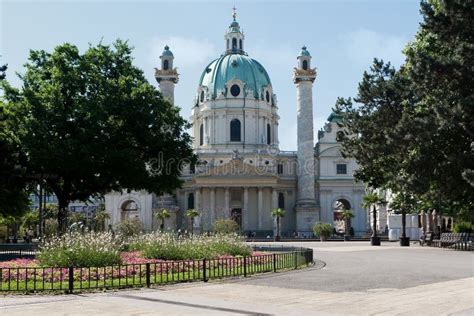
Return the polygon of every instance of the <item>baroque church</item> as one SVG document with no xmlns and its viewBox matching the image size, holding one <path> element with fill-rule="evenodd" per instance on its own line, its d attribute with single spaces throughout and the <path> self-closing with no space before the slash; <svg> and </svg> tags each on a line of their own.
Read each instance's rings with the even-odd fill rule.
<svg viewBox="0 0 474 316">
<path fill-rule="evenodd" d="M 185 215 L 186 210 L 195 209 L 201 214 L 194 222 L 194 231 L 212 231 L 214 222 L 221 218 L 233 218 L 246 235 L 262 236 L 273 236 L 276 224 L 270 213 L 273 208 L 281 208 L 287 211 L 281 226 L 282 236 L 311 236 L 315 222 L 327 222 L 333 224 L 337 230 L 342 230 L 341 212 L 342 208 L 351 209 L 355 216 L 350 223 L 356 236 L 365 234 L 368 227 L 368 213 L 361 205 L 364 194 L 364 184 L 355 182 L 352 175 L 357 166 L 355 160 L 342 158 L 336 136 L 339 130 L 337 114 L 331 114 L 324 128 L 319 131 L 317 142 L 314 141 L 313 112 L 313 88 L 317 75 L 316 68 L 312 68 L 312 57 L 306 46 L 302 48 L 296 60 L 293 76 L 296 92 L 297 140 L 297 151 L 283 151 L 279 149 L 279 126 L 278 101 L 268 73 L 261 63 L 251 58 L 246 51 L 244 34 L 241 30 L 234 10 L 233 19 L 225 34 L 223 54 L 205 66 L 199 79 L 191 110 L 193 149 L 199 158 L 199 164 L 185 168 L 182 174 L 183 186 L 172 195 L 156 196 L 145 191 L 135 192 L 112 192 L 105 196 L 106 209 L 110 216 L 110 224 L 114 226 L 125 220 L 140 219 L 145 230 L 155 229 L 159 226 L 154 215 L 163 209 L 169 210 L 172 216 L 165 221 L 165 228 L 186 230 L 190 228 L 190 222 Z M 174 55 L 166 45 L 160 58 L 161 66 L 155 74 L 162 96 L 174 103 L 174 87 L 178 82 L 179 76 L 174 65 Z"/>
</svg>

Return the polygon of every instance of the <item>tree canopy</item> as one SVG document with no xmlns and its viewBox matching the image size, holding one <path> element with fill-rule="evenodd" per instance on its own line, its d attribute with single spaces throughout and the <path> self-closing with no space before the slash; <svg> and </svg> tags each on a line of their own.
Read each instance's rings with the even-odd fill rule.
<svg viewBox="0 0 474 316">
<path fill-rule="evenodd" d="M 57 196 L 59 205 L 58 219 L 62 232 L 66 221 L 68 203 L 75 200 L 87 200 L 90 196 L 101 195 L 114 190 L 147 190 L 154 193 L 171 192 L 181 184 L 179 177 L 183 164 L 193 159 L 190 136 L 184 130 L 190 126 L 179 114 L 179 108 L 165 101 L 158 90 L 145 79 L 142 71 L 132 64 L 132 50 L 126 42 L 118 40 L 111 46 L 100 44 L 89 47 L 82 55 L 76 46 L 67 43 L 56 47 L 51 53 L 42 50 L 30 52 L 25 74 L 21 75 L 23 87 L 17 90 L 4 83 L 4 97 L 7 109 L 12 113 L 17 130 L 17 136 L 23 149 L 27 154 L 27 172 L 31 177 L 44 180 L 48 188 Z"/>
<path fill-rule="evenodd" d="M 364 73 L 357 95 L 353 100 L 341 98 L 336 102 L 335 111 L 342 117 L 341 124 L 346 131 L 338 137 L 342 141 L 343 155 L 355 157 L 360 167 L 355 176 L 372 187 L 390 189 L 394 192 L 408 195 L 436 208 L 441 208 L 442 212 L 466 218 L 472 216 L 474 189 L 473 183 L 474 157 L 474 109 L 472 105 L 474 101 L 474 23 L 474 1 L 457 0 L 453 1 L 432 0 L 421 2 L 422 23 L 416 37 L 405 49 L 406 62 L 397 70 L 388 63 L 375 59 L 370 71 Z"/>
</svg>

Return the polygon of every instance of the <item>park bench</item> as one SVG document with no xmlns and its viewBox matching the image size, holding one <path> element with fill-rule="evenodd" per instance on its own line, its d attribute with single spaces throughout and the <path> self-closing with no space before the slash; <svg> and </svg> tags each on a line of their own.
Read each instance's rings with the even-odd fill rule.
<svg viewBox="0 0 474 316">
<path fill-rule="evenodd" d="M 442 233 L 439 239 L 433 241 L 431 245 L 435 247 L 446 248 L 452 248 L 458 250 L 472 250 L 472 243 L 474 236 L 472 233 Z"/>
<path fill-rule="evenodd" d="M 420 241 L 420 245 L 423 246 L 426 244 L 427 246 L 431 246 L 433 241 L 433 233 L 429 232 L 427 233 L 422 235 L 419 240 Z"/>
</svg>

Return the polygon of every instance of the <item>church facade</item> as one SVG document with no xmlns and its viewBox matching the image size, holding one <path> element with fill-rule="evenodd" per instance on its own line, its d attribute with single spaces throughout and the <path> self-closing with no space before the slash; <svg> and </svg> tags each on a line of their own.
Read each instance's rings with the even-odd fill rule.
<svg viewBox="0 0 474 316">
<path fill-rule="evenodd" d="M 334 224 L 337 230 L 341 229 L 340 213 L 343 208 L 352 209 L 355 216 L 352 220 L 351 225 L 356 235 L 364 235 L 368 227 L 366 210 L 361 207 L 365 185 L 355 182 L 352 175 L 357 166 L 354 160 L 342 158 L 336 136 L 340 129 L 337 124 L 338 117 L 332 113 L 323 129 L 318 132 L 318 139 L 315 145 L 313 121 L 313 86 L 317 75 L 316 68 L 311 68 L 312 58 L 305 46 L 299 54 L 293 76 L 296 91 L 297 139 L 297 151 L 293 152 L 279 150 L 279 119 L 277 98 L 269 75 L 261 63 L 249 57 L 245 49 L 245 37 L 235 16 L 224 37 L 225 51 L 220 57 L 210 62 L 203 70 L 192 104 L 191 118 L 193 139 L 193 149 L 199 158 L 199 164 L 185 168 L 182 175 L 183 186 L 172 195 L 157 196 L 146 192 L 113 192 L 105 196 L 106 209 L 110 214 L 112 226 L 122 221 L 137 218 L 143 223 L 145 231 L 155 229 L 158 225 L 154 214 L 165 208 L 173 215 L 166 220 L 165 227 L 172 229 L 189 229 L 189 220 L 184 216 L 187 209 L 195 209 L 201 214 L 194 224 L 194 229 L 203 232 L 212 231 L 214 222 L 222 218 L 233 218 L 245 233 L 260 236 L 272 236 L 275 231 L 275 221 L 271 216 L 272 208 L 283 208 L 286 212 L 281 228 L 283 236 L 296 234 L 311 235 L 313 225 L 318 221 Z M 163 96 L 174 102 L 174 89 L 179 77 L 174 64 L 174 56 L 167 45 L 161 56 L 161 66 L 156 71 L 155 76 Z"/>
</svg>

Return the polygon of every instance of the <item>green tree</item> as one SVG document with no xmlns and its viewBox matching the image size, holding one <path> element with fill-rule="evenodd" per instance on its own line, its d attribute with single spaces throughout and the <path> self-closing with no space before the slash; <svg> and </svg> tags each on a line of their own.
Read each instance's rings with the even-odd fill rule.
<svg viewBox="0 0 474 316">
<path fill-rule="evenodd" d="M 184 215 L 190 219 L 191 231 L 192 236 L 194 233 L 194 218 L 195 218 L 201 215 L 200 214 L 197 210 L 193 209 L 188 209 Z"/>
<path fill-rule="evenodd" d="M 165 219 L 170 217 L 171 216 L 170 212 L 167 209 L 163 209 L 155 214 L 156 218 L 156 219 L 160 221 L 160 230 L 163 231 L 164 229 Z"/>
<path fill-rule="evenodd" d="M 474 8 L 471 1 L 456 0 L 450 1 L 431 0 L 421 2 L 422 23 L 415 39 L 405 49 L 406 63 L 398 70 L 376 59 L 369 72 L 365 72 L 354 100 L 339 98 L 334 111 L 341 116 L 341 124 L 345 130 L 339 135 L 344 155 L 354 157 L 360 166 L 355 178 L 367 183 L 370 187 L 388 189 L 395 193 L 405 193 L 426 204 L 437 205 L 438 210 L 460 218 L 472 218 L 470 211 L 474 206 L 474 143 L 474 110 L 472 106 L 474 99 L 474 48 L 473 41 L 474 27 L 472 23 Z"/>
<path fill-rule="evenodd" d="M 45 179 L 46 184 L 58 198 L 58 221 L 60 232 L 66 231 L 68 204 L 75 200 L 85 201 L 92 196 L 99 196 L 114 190 L 145 190 L 159 194 L 172 191 L 181 185 L 180 175 L 184 163 L 195 159 L 192 153 L 190 136 L 184 130 L 190 126 L 179 114 L 179 108 L 164 100 L 158 90 L 145 79 L 143 72 L 132 64 L 131 49 L 126 42 L 118 40 L 111 47 L 101 44 L 89 47 L 82 55 L 76 46 L 69 44 L 58 45 L 51 53 L 31 50 L 25 74 L 21 76 L 24 85 L 19 91 L 4 84 L 8 110 L 13 111 L 20 132 L 19 139 L 28 156 L 28 173 Z"/>
<path fill-rule="evenodd" d="M 341 215 L 342 220 L 343 219 L 345 227 L 345 234 L 346 238 L 351 235 L 350 231 L 351 225 L 351 219 L 354 218 L 354 214 L 353 214 L 352 210 L 350 210 L 344 209 Z"/>
<path fill-rule="evenodd" d="M 5 106 L 4 102 L 0 98 L 0 215 L 9 216 L 9 215 L 20 216 L 27 211 L 29 202 L 27 188 L 28 181 L 26 179 L 26 167 L 27 157 L 25 153 L 21 148 L 20 141 L 15 132 L 17 128 L 14 123 L 11 111 Z M 5 79 L 6 66 L 0 66 L 0 83 Z"/>
<path fill-rule="evenodd" d="M 285 212 L 283 209 L 279 208 L 273 208 L 271 212 L 272 217 L 276 218 L 276 222 L 277 226 L 276 232 L 275 241 L 279 241 L 281 240 L 280 231 L 280 219 L 284 217 L 285 216 Z"/>
<path fill-rule="evenodd" d="M 106 221 L 111 218 L 110 217 L 109 213 L 107 212 L 103 206 L 104 205 L 101 205 L 94 215 L 94 219 L 95 229 L 97 231 L 105 231 L 106 229 Z"/>
<path fill-rule="evenodd" d="M 386 204 L 386 202 L 383 198 L 379 197 L 377 193 L 373 192 L 367 192 L 363 199 L 362 207 L 370 209 L 371 206 L 372 208 L 373 220 L 373 224 L 372 231 L 373 229 L 372 237 L 377 237 L 377 228 L 376 224 L 377 218 L 377 213 L 376 206 Z"/>
<path fill-rule="evenodd" d="M 406 232 L 406 214 L 414 211 L 416 207 L 416 201 L 412 195 L 403 192 L 400 192 L 394 197 L 389 206 L 398 213 L 402 215 L 402 232 L 401 239 L 407 239 Z"/>
</svg>

